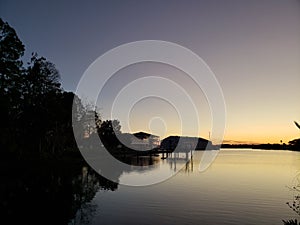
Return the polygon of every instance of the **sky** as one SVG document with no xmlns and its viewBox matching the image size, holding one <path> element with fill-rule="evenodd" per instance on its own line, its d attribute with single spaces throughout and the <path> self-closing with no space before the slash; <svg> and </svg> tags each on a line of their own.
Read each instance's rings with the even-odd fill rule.
<svg viewBox="0 0 300 225">
<path fill-rule="evenodd" d="M 53 62 L 60 72 L 63 89 L 71 91 L 75 91 L 79 81 L 86 70 L 99 56 L 120 45 L 134 41 L 147 40 L 161 40 L 176 43 L 189 49 L 202 58 L 215 75 L 223 92 L 226 108 L 226 125 L 224 143 L 279 143 L 281 139 L 285 143 L 300 136 L 300 132 L 293 123 L 294 120 L 300 122 L 299 88 L 300 78 L 300 0 L 254 0 L 250 1 L 238 0 L 219 1 L 215 0 L 199 1 L 69 1 L 0 0 L 0 16 L 13 27 L 26 47 L 25 59 L 35 52 Z M 184 124 L 179 122 L 181 114 L 169 102 L 159 98 L 141 99 L 130 111 L 130 115 L 123 110 L 126 106 L 126 101 L 119 104 L 116 114 L 120 119 L 124 132 L 142 130 L 158 134 L 162 137 L 170 135 L 195 135 L 193 129 L 195 124 L 200 126 L 199 136 L 208 138 L 211 130 L 212 118 L 209 106 L 209 99 L 205 99 L 205 94 L 195 86 L 183 72 L 169 66 L 156 63 L 140 63 L 120 70 L 104 86 L 99 107 L 103 118 L 109 118 L 109 109 L 119 92 L 130 82 L 144 76 L 161 76 L 178 84 L 192 97 L 197 110 L 196 121 L 191 109 L 187 109 L 185 113 L 191 112 Z M 163 89 L 169 88 L 174 95 L 179 93 L 176 104 L 184 105 L 184 92 L 180 92 L 177 86 L 167 86 L 173 83 L 156 82 Z M 146 88 L 142 85 L 132 86 L 134 93 L 142 93 Z M 153 79 L 149 84 L 153 84 Z"/>
</svg>

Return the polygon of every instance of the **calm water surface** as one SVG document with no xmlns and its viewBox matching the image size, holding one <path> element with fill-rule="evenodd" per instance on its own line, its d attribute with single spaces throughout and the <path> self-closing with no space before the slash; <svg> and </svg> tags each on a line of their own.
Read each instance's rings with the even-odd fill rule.
<svg viewBox="0 0 300 225">
<path fill-rule="evenodd" d="M 204 172 L 200 173 L 198 169 L 202 151 L 196 151 L 188 164 L 184 163 L 185 154 L 179 156 L 176 160 L 168 158 L 163 160 L 159 157 L 155 157 L 149 160 L 150 157 L 141 157 L 135 164 L 143 165 L 160 162 L 161 173 L 171 170 L 178 172 L 175 176 L 158 184 L 142 187 L 129 187 L 112 182 L 102 177 L 81 161 L 69 163 L 45 162 L 26 163 L 22 165 L 12 165 L 8 162 L 1 163 L 0 176 L 0 208 L 1 222 L 7 221 L 3 224 L 44 224 L 63 224 L 105 224 L 124 225 L 181 224 L 214 225 L 218 224 L 241 225 L 283 225 L 282 220 L 299 219 L 299 215 L 288 206 L 287 202 L 292 204 L 295 197 L 300 195 L 300 191 L 292 190 L 294 186 L 300 185 L 300 152 L 229 149 L 223 149 L 210 167 Z M 114 171 L 115 176 L 121 181 L 132 177 L 132 173 L 142 173 L 142 169 L 134 172 Z M 300 197 L 296 202 L 295 208 L 299 205 Z"/>
<path fill-rule="evenodd" d="M 144 187 L 132 187 L 121 185 L 114 191 L 98 190 L 94 197 L 88 204 L 84 204 L 70 223 L 79 224 L 85 222 L 92 224 L 177 224 L 199 224 L 203 225 L 218 224 L 237 225 L 235 224 L 254 225 L 283 224 L 282 219 L 299 219 L 299 215 L 288 207 L 287 202 L 292 202 L 294 197 L 297 193 L 289 188 L 298 184 L 297 176 L 300 171 L 300 152 L 229 149 L 222 149 L 214 162 L 205 172 L 199 173 L 198 168 L 202 152 L 195 152 L 192 160 L 185 167 L 178 159 L 175 167 L 174 160 L 164 160 L 162 168 L 176 170 L 183 166 L 177 175 L 162 183 Z"/>
</svg>

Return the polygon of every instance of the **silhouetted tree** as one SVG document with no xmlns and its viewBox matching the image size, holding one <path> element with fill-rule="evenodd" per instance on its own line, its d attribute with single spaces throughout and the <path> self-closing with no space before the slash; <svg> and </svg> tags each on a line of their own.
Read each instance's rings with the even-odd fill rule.
<svg viewBox="0 0 300 225">
<path fill-rule="evenodd" d="M 295 139 L 290 141 L 289 140 L 289 145 L 293 148 L 295 149 L 300 147 L 300 139 Z"/>
<path fill-rule="evenodd" d="M 24 75 L 24 79 L 22 91 L 23 98 L 22 99 L 22 106 L 18 120 L 19 124 L 18 125 L 22 127 L 23 133 L 21 139 L 23 139 L 23 144 L 29 149 L 38 149 L 40 155 L 41 153 L 50 147 L 46 140 L 58 132 L 59 126 L 65 125 L 65 123 L 59 124 L 60 115 L 63 111 L 65 106 L 60 105 L 60 101 L 64 101 L 61 94 L 62 90 L 60 87 L 58 71 L 53 64 L 42 57 L 38 57 L 37 54 L 33 54 L 30 62 L 28 68 L 26 68 Z M 69 102 L 70 106 L 73 103 Z"/>
<path fill-rule="evenodd" d="M 119 121 L 117 120 L 107 120 L 102 122 L 98 130 L 98 134 L 104 146 L 109 150 L 114 150 L 120 143 L 117 137 L 117 135 L 120 135 L 121 133 L 121 126 Z"/>
<path fill-rule="evenodd" d="M 25 50 L 24 46 L 18 37 L 14 29 L 6 22 L 4 22 L 0 17 L 0 95 L 7 95 L 10 97 L 14 96 L 13 91 L 16 91 L 22 70 L 22 64 L 21 58 L 23 55 Z"/>
<path fill-rule="evenodd" d="M 86 112 L 80 99 L 72 93 L 63 91 L 59 81 L 60 77 L 59 73 L 54 64 L 48 61 L 43 57 L 39 57 L 36 53 L 32 54 L 31 60 L 26 68 L 23 65 L 21 58 L 24 53 L 24 46 L 18 37 L 14 29 L 0 19 L 0 103 L 1 132 L 0 141 L 0 148 L 4 154 L 21 157 L 28 155 L 36 157 L 44 156 L 56 156 L 61 154 L 68 149 L 76 148 L 76 143 L 73 134 L 72 125 L 72 121 L 82 121 Z M 75 107 L 72 115 L 72 105 L 74 101 Z M 78 123 L 78 127 L 82 123 Z"/>
<path fill-rule="evenodd" d="M 54 64 L 48 61 L 43 57 L 38 57 L 37 53 L 33 53 L 28 67 L 26 70 L 26 75 L 24 84 L 25 86 L 23 90 L 25 95 L 28 97 L 31 104 L 36 105 L 43 99 L 38 99 L 50 93 L 59 93 L 63 90 L 60 88 L 61 84 L 59 83 L 60 77 L 59 73 Z"/>
<path fill-rule="evenodd" d="M 16 129 L 16 119 L 19 113 L 21 105 L 20 101 L 22 97 L 22 76 L 23 70 L 21 58 L 24 53 L 24 46 L 18 37 L 14 29 L 6 22 L 4 22 L 0 17 L 0 125 L 1 129 L 0 142 L 0 149 L 7 151 L 8 150 L 13 150 L 17 149 L 15 142 L 16 133 L 18 132 Z M 8 149 L 4 149 L 8 145 L 11 147 Z"/>
<path fill-rule="evenodd" d="M 290 147 L 295 150 L 300 150 L 300 137 L 299 139 L 295 139 L 290 141 L 289 142 Z M 300 125 L 295 121 L 294 120 L 295 125 L 300 129 Z"/>
</svg>

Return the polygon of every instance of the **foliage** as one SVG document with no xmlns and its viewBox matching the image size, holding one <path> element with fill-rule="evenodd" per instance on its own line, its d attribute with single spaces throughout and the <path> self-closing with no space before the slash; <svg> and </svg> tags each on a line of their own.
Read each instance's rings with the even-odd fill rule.
<svg viewBox="0 0 300 225">
<path fill-rule="evenodd" d="M 23 55 L 25 50 L 24 46 L 18 37 L 14 29 L 10 27 L 8 23 L 3 21 L 0 17 L 0 78 L 1 76 L 0 83 L 0 93 L 2 98 L 3 96 L 10 97 L 15 97 L 15 93 L 12 91 L 21 91 L 17 88 L 20 81 L 20 76 L 22 72 L 22 64 L 21 58 Z M 12 101 L 8 102 L 12 104 Z M 11 100 L 13 99 L 8 99 Z"/>
<path fill-rule="evenodd" d="M 297 219 L 293 220 L 286 220 L 288 221 L 283 220 L 284 225 L 300 225 L 300 223 L 297 222 Z"/>
<path fill-rule="evenodd" d="M 293 187 L 290 188 L 291 191 L 293 191 L 293 199 L 291 202 L 287 202 L 287 204 L 291 210 L 292 210 L 297 214 L 300 216 L 300 173 L 298 173 L 294 180 L 294 184 Z M 290 220 L 286 221 L 283 220 L 284 224 L 289 225 L 300 225 L 300 221 L 298 224 L 297 219 L 294 220 Z"/>
<path fill-rule="evenodd" d="M 37 97 L 41 97 L 50 93 L 59 93 L 63 90 L 60 89 L 61 84 L 59 83 L 60 77 L 59 73 L 54 64 L 48 61 L 43 57 L 38 57 L 37 53 L 33 53 L 28 68 L 26 69 L 26 73 L 24 85 L 24 89 L 23 90 L 26 95 L 33 98 L 33 102 L 38 101 Z"/>
<path fill-rule="evenodd" d="M 18 115 L 20 108 L 19 100 L 21 96 L 22 92 L 21 87 L 22 79 L 22 75 L 23 71 L 21 58 L 24 53 L 24 46 L 18 37 L 14 29 L 12 28 L 5 22 L 0 18 L 0 116 L 1 120 L 0 122 L 1 126 L 0 148 L 2 147 L 1 143 L 6 142 L 10 142 L 13 137 L 12 133 L 10 128 L 15 124 L 14 120 Z M 13 149 L 14 144 L 10 145 Z"/>
<path fill-rule="evenodd" d="M 71 149 L 76 149 L 76 143 L 73 135 L 72 126 L 72 119 L 83 119 L 83 114 L 86 112 L 79 98 L 72 93 L 63 91 L 60 82 L 60 75 L 54 64 L 48 61 L 44 57 L 40 57 L 35 53 L 33 53 L 30 61 L 25 68 L 21 59 L 25 50 L 24 46 L 18 37 L 14 29 L 7 23 L 0 19 L 0 101 L 1 108 L 0 110 L 1 126 L 0 147 L 3 157 L 58 157 Z M 73 112 L 73 118 L 71 113 L 72 109 L 73 99 L 77 106 Z"/>
<path fill-rule="evenodd" d="M 113 149 L 117 147 L 119 142 L 116 136 L 121 133 L 121 127 L 119 121 L 113 120 L 101 121 L 99 114 L 95 110 L 88 106 L 84 106 L 78 96 L 71 92 L 66 92 L 61 88 L 60 79 L 60 75 L 54 64 L 48 61 L 44 57 L 40 57 L 37 53 L 33 53 L 30 60 L 25 68 L 21 59 L 24 53 L 24 46 L 18 37 L 14 29 L 7 23 L 0 19 L 0 85 L 0 98 L 1 108 L 0 112 L 1 122 L 0 148 L 4 157 L 33 158 L 31 157 L 57 158 L 70 152 L 78 152 L 76 143 L 73 132 L 73 125 L 78 130 L 82 130 L 82 133 L 78 133 L 76 138 L 85 138 L 97 133 L 109 149 Z"/>
<path fill-rule="evenodd" d="M 287 203 L 290 208 L 297 214 L 300 216 L 300 172 L 295 178 L 295 183 L 293 187 L 291 189 L 294 193 L 294 195 L 292 203 L 288 202 Z"/>
<path fill-rule="evenodd" d="M 21 59 L 25 49 L 14 29 L 0 18 L 0 132 L 0 150 L 3 167 L 8 170 L 2 173 L 5 174 L 1 189 L 3 192 L 0 201 L 4 203 L 4 215 L 9 217 L 2 220 L 18 223 L 33 224 L 41 221 L 45 224 L 55 224 L 58 218 L 66 225 L 71 217 L 76 221 L 78 208 L 82 212 L 84 208 L 82 207 L 94 197 L 98 189 L 115 190 L 118 185 L 102 177 L 85 167 L 82 170 L 81 175 L 74 172 L 74 168 L 69 168 L 74 159 L 67 161 L 70 155 L 80 156 L 73 132 L 73 125 L 82 127 L 75 127 L 83 131 L 79 138 L 83 138 L 85 125 L 91 122 L 96 122 L 96 127 L 101 128 L 101 120 L 98 114 L 84 106 L 78 96 L 71 92 L 66 92 L 61 88 L 59 72 L 53 63 L 33 53 L 29 63 L 25 67 Z M 47 159 L 58 159 L 67 156 L 62 162 L 63 166 L 58 167 L 60 160 L 51 161 Z M 80 215 L 80 223 L 85 222 L 87 213 Z M 6 159 L 19 159 L 24 161 L 13 162 Z M 117 130 L 121 128 L 113 121 L 112 124 Z M 35 211 L 35 219 L 29 216 Z M 6 165 L 13 165 L 11 169 Z M 48 160 L 35 160 L 43 158 Z M 43 218 L 49 218 L 46 222 Z M 65 162 L 69 163 L 65 167 Z"/>
<path fill-rule="evenodd" d="M 107 120 L 102 122 L 98 130 L 98 134 L 104 146 L 109 150 L 113 150 L 117 148 L 120 143 L 117 136 L 121 134 L 121 129 L 120 122 L 117 120 Z"/>
<path fill-rule="evenodd" d="M 296 150 L 300 150 L 300 138 L 298 139 L 296 139 L 289 141 L 289 145 L 291 149 Z M 300 129 L 300 125 L 295 121 L 294 120 L 295 125 Z"/>
<path fill-rule="evenodd" d="M 300 139 L 296 139 L 289 141 L 289 145 L 296 147 L 300 147 Z"/>
</svg>

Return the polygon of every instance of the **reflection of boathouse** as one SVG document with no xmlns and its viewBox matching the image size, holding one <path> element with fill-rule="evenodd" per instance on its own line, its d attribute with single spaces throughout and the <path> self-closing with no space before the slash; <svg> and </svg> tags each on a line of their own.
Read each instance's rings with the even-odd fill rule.
<svg viewBox="0 0 300 225">
<path fill-rule="evenodd" d="M 202 138 L 192 137 L 186 137 L 174 136 L 170 136 L 162 140 L 161 145 L 160 144 L 161 149 L 172 150 L 173 150 L 176 148 L 183 150 L 203 150 L 207 147 L 211 146 L 211 142 L 207 140 Z"/>
</svg>

